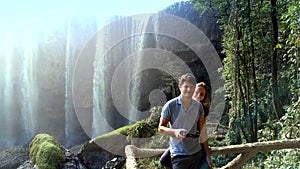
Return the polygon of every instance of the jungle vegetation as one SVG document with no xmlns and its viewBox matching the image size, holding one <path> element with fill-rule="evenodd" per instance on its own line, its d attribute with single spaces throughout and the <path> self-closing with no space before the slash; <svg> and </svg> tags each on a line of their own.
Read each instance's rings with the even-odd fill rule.
<svg viewBox="0 0 300 169">
<path fill-rule="evenodd" d="M 255 142 L 296 138 L 300 138 L 300 64 L 299 50 L 300 46 L 300 2 L 297 0 L 190 0 L 195 8 L 203 11 L 217 9 L 219 17 L 218 23 L 223 32 L 222 39 L 222 53 L 225 57 L 222 61 L 224 67 L 220 70 L 225 81 L 226 101 L 226 108 L 224 113 L 228 119 L 223 121 L 228 130 L 225 141 L 218 143 L 211 140 L 212 146 L 231 145 Z M 244 168 L 297 168 L 300 164 L 300 149 L 294 150 L 277 150 L 258 154 L 257 156 L 246 164 Z M 233 158 L 227 155 L 226 157 L 214 157 L 213 160 L 218 168 Z M 154 163 L 148 165 L 155 165 L 157 158 Z"/>
</svg>

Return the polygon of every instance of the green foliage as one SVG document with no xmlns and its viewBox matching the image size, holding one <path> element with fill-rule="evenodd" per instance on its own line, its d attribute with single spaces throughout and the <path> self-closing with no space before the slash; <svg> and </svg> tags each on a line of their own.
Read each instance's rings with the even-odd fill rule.
<svg viewBox="0 0 300 169">
<path fill-rule="evenodd" d="M 276 168 L 283 169 L 297 169 L 300 165 L 300 153 L 299 149 L 292 150 L 286 149 L 288 150 L 277 150 L 271 151 L 270 155 L 268 157 L 263 163 L 264 168 L 267 169 L 272 169 Z"/>
<path fill-rule="evenodd" d="M 277 13 L 279 42 L 276 44 L 278 57 L 277 63 L 273 63 L 271 55 L 274 49 L 272 45 L 273 39 L 273 30 L 271 16 L 270 18 L 271 7 L 268 1 L 235 1 L 221 0 L 217 1 L 199 0 L 192 0 L 196 7 L 203 11 L 203 6 L 214 8 L 216 5 L 220 16 L 220 27 L 224 30 L 222 48 L 223 46 L 223 52 L 226 56 L 223 61 L 224 66 L 221 70 L 226 83 L 225 87 L 230 108 L 229 112 L 229 126 L 230 128 L 229 139 L 241 138 L 248 142 L 258 141 L 257 135 L 258 129 L 263 129 L 267 122 L 274 119 L 275 115 L 272 100 L 274 95 L 272 89 L 272 73 L 270 67 L 275 64 L 279 66 L 277 80 L 279 97 L 282 105 L 290 105 L 292 100 L 298 98 L 299 94 L 298 85 L 300 77 L 298 72 L 297 74 L 300 59 L 299 54 L 299 35 L 300 31 L 299 16 L 299 2 L 296 0 L 286 1 L 288 0 L 277 0 Z M 240 142 L 232 140 L 233 144 Z M 234 127 L 240 126 L 239 131 Z"/>
<path fill-rule="evenodd" d="M 157 128 L 159 123 L 160 113 L 162 109 L 162 106 L 155 106 L 150 109 L 151 114 L 150 117 L 144 120 L 137 122 L 133 125 L 131 127 L 128 132 L 128 136 L 141 138 L 152 137 L 151 141 L 143 145 L 144 148 L 166 148 L 168 145 L 169 136 L 162 135 L 157 132 Z M 159 161 L 159 157 L 153 157 L 151 158 L 143 158 L 137 159 L 138 168 L 143 169 L 153 168 L 157 169 L 161 169 L 165 168 L 161 165 Z"/>
<path fill-rule="evenodd" d="M 294 103 L 287 109 L 287 113 L 279 120 L 281 121 L 271 120 L 264 124 L 266 125 L 259 131 L 259 141 L 264 141 L 282 139 L 287 139 L 298 138 L 300 137 L 299 133 L 300 123 L 299 119 L 300 115 L 299 107 L 300 103 L 300 99 Z M 262 154 L 257 155 L 254 159 L 248 162 L 243 168 L 263 168 L 268 169 L 279 168 L 286 169 L 284 168 L 296 169 L 300 164 L 300 153 L 299 149 L 287 149 L 283 150 L 276 150 Z"/>
<path fill-rule="evenodd" d="M 212 156 L 212 161 L 215 167 L 221 167 L 225 165 L 229 162 L 234 158 L 237 156 L 234 154 L 230 154 L 228 155 L 222 155 Z M 215 135 L 210 135 L 209 138 L 208 142 L 209 142 L 210 147 L 220 147 L 225 146 L 227 145 L 226 140 L 222 139 L 224 140 L 218 140 L 218 137 Z"/>
<path fill-rule="evenodd" d="M 273 38 L 274 31 L 272 25 L 271 13 L 272 9 L 269 1 L 211 0 L 191 0 L 195 7 L 202 11 L 217 9 L 220 16 L 219 22 L 220 26 L 224 32 L 222 39 L 223 54 L 227 56 L 223 59 L 224 66 L 222 69 L 223 77 L 226 83 L 225 86 L 228 111 L 228 119 L 226 123 L 229 125 L 229 130 L 226 136 L 226 142 L 219 143 L 215 140 L 210 140 L 210 146 L 219 146 L 229 144 L 241 144 L 246 142 L 261 141 L 266 141 L 287 138 L 300 138 L 299 109 L 299 99 L 300 77 L 298 70 L 300 59 L 299 55 L 300 41 L 300 25 L 299 20 L 300 2 L 297 0 L 277 0 L 276 15 L 278 22 L 278 43 L 273 45 Z M 258 154 L 255 158 L 246 165 L 245 168 L 294 168 L 299 165 L 299 150 L 278 150 L 270 152 Z M 159 121 L 146 119 L 135 124 L 129 130 L 128 135 L 134 137 L 155 137 L 152 143 L 157 144 L 162 138 L 156 138 L 156 128 Z M 285 114 L 280 120 L 276 118 L 272 101 L 274 96 L 272 85 L 272 76 L 277 73 L 278 95 L 283 108 L 287 107 L 284 112 Z M 213 157 L 214 163 L 221 166 L 234 157 L 234 156 L 221 156 Z M 169 85 L 164 91 L 173 91 L 174 87 L 174 80 L 168 76 L 161 75 L 164 77 L 163 81 Z M 143 167 L 146 168 L 159 168 L 157 164 L 158 160 L 150 161 L 143 159 L 139 161 L 152 167 Z M 275 48 L 277 51 L 277 63 L 273 62 L 271 55 Z M 278 66 L 277 72 L 273 72 L 269 69 L 274 65 Z M 176 96 L 173 92 L 171 96 Z M 286 160 L 286 164 L 282 163 Z"/>
<path fill-rule="evenodd" d="M 242 143 L 242 139 L 240 133 L 239 135 L 240 129 L 240 125 L 239 127 L 240 121 L 239 119 L 232 119 L 232 122 L 229 123 L 232 125 L 229 130 L 227 134 L 226 135 L 226 141 L 228 145 L 233 145 L 240 144 Z"/>
<path fill-rule="evenodd" d="M 150 141 L 146 144 L 141 147 L 145 148 L 149 148 L 162 149 L 169 147 L 169 136 L 160 134 L 158 133 L 157 133 L 153 136 L 152 137 L 151 141 Z"/>
<path fill-rule="evenodd" d="M 264 141 L 277 140 L 278 138 L 279 133 L 281 129 L 281 127 L 280 123 L 275 120 L 269 120 L 268 122 L 264 123 L 264 126 L 259 130 L 258 131 L 259 140 L 257 140 L 262 142 Z"/>
<path fill-rule="evenodd" d="M 150 137 L 154 135 L 157 129 L 153 129 L 150 125 L 149 123 L 148 125 L 148 121 L 144 120 L 137 122 L 129 129 L 129 131 L 128 135 L 135 138 L 146 138 Z"/>
<path fill-rule="evenodd" d="M 281 138 L 286 138 L 290 139 L 295 138 L 300 138 L 300 98 L 298 101 L 289 107 L 286 114 L 281 118 L 280 122 L 282 126 L 283 129 L 281 131 L 282 135 Z"/>
<path fill-rule="evenodd" d="M 150 109 L 151 114 L 149 118 L 137 122 L 130 127 L 127 133 L 129 137 L 130 136 L 136 138 L 147 138 L 151 137 L 157 133 L 157 129 L 159 121 L 161 109 L 162 109 L 162 106 L 156 106 Z"/>
<path fill-rule="evenodd" d="M 138 167 L 136 168 L 143 169 L 164 169 L 166 168 L 162 166 L 159 161 L 159 157 L 154 157 L 152 158 L 141 158 L 137 160 Z"/>
<path fill-rule="evenodd" d="M 263 161 L 268 157 L 266 156 L 270 153 L 258 153 L 258 154 L 246 163 L 242 168 L 245 169 L 259 169 L 264 168 L 263 165 Z"/>
<path fill-rule="evenodd" d="M 212 0 L 192 0 L 191 2 L 202 11 L 206 7 L 217 7 L 220 17 L 219 23 L 224 32 L 222 39 L 223 52 L 226 56 L 223 62 L 225 66 L 221 69 L 225 82 L 226 96 L 228 104 L 229 130 L 226 136 L 226 140 L 228 144 L 240 144 L 246 142 L 274 140 L 288 138 L 300 138 L 299 112 L 300 108 L 299 103 L 300 82 L 299 65 L 300 59 L 299 55 L 300 41 L 300 24 L 299 20 L 300 12 L 300 2 L 297 0 L 276 0 L 276 7 L 271 7 L 270 1 Z M 282 150 L 258 155 L 247 167 L 252 168 L 294 168 L 299 165 L 299 160 L 293 158 L 299 158 L 299 154 L 292 153 L 286 150 Z M 272 78 L 277 75 L 278 93 L 281 106 L 284 110 L 285 115 L 280 119 L 275 117 L 275 112 L 272 101 L 275 95 Z M 271 11 L 276 8 L 276 15 L 278 23 L 278 43 L 274 45 L 274 29 L 272 25 Z M 272 55 L 274 51 L 276 47 L 277 57 L 275 64 Z M 273 72 L 270 68 L 274 65 L 278 66 L 277 72 Z M 287 160 L 287 164 L 282 164 L 282 160 Z"/>
<path fill-rule="evenodd" d="M 298 0 L 291 0 L 287 1 L 285 0 L 281 0 L 279 4 L 285 4 L 286 7 L 282 10 L 282 14 L 280 15 L 280 19 L 282 22 L 282 26 L 280 29 L 282 36 L 279 37 L 280 42 L 278 42 L 282 44 L 282 62 L 286 64 L 282 64 L 282 72 L 280 72 L 280 76 L 286 79 L 286 84 L 285 86 L 289 89 L 288 96 L 292 98 L 293 101 L 297 100 L 299 96 L 300 80 L 300 75 L 298 71 L 300 59 L 299 55 L 300 43 L 300 24 L 299 20 L 300 12 L 300 4 Z M 289 102 L 285 104 L 292 104 Z"/>
<path fill-rule="evenodd" d="M 63 151 L 60 146 L 56 141 L 55 138 L 47 134 L 39 134 L 34 137 L 34 138 L 30 143 L 29 147 L 30 149 L 30 153 L 29 153 L 32 163 L 37 165 L 40 169 L 52 169 L 61 168 L 63 163 L 64 158 L 64 154 Z"/>
<path fill-rule="evenodd" d="M 283 150 L 274 150 L 270 152 L 262 153 L 260 153 L 257 155 L 251 160 L 246 164 L 243 167 L 243 169 L 262 169 L 260 168 L 269 169 L 275 169 L 273 168 L 280 169 L 297 169 L 300 165 L 300 153 L 299 149 L 287 149 Z"/>
</svg>

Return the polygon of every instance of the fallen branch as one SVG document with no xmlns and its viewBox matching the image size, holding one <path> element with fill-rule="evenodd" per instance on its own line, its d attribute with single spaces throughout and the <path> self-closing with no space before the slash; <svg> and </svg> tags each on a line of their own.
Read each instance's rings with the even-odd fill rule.
<svg viewBox="0 0 300 169">
<path fill-rule="evenodd" d="M 271 141 L 263 142 L 249 143 L 238 145 L 233 145 L 221 147 L 212 147 L 211 150 L 212 155 L 236 154 L 240 154 L 238 156 L 226 165 L 220 168 L 225 169 L 233 169 L 241 167 L 245 163 L 253 157 L 259 152 L 261 152 L 282 149 L 291 149 L 300 148 L 300 139 L 290 139 L 288 140 L 283 140 Z M 137 164 L 136 162 L 136 158 L 145 158 L 150 157 L 159 156 L 166 150 L 164 149 L 141 149 L 133 145 L 129 145 L 125 147 L 125 151 L 127 159 L 126 160 L 126 168 L 135 169 L 136 169 Z"/>
</svg>

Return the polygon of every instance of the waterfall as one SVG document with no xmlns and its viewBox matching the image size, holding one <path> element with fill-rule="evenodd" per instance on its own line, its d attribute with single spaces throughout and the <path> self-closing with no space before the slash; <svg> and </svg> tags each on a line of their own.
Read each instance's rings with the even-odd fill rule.
<svg viewBox="0 0 300 169">
<path fill-rule="evenodd" d="M 106 84 L 105 73 L 105 59 L 103 58 L 98 58 L 96 57 L 93 65 L 94 69 L 93 88 L 93 105 L 92 126 L 92 130 L 91 137 L 94 138 L 109 131 L 111 131 L 110 129 L 106 127 L 105 122 L 106 124 L 106 117 L 105 112 L 107 112 L 106 105 L 107 101 L 106 100 L 108 87 L 104 84 Z M 97 52 L 100 52 L 96 50 L 94 55 L 97 55 Z"/>
<path fill-rule="evenodd" d="M 165 82 L 174 86 L 172 90 L 176 87 L 172 82 L 173 78 L 184 72 L 190 70 L 187 62 L 195 65 L 198 56 L 203 58 L 204 63 L 211 73 L 217 69 L 210 63 L 219 63 L 212 59 L 215 54 L 211 52 L 213 49 L 201 44 L 208 44 L 208 41 L 199 34 L 196 28 L 191 26 L 179 19 L 168 16 L 148 15 L 147 14 L 129 17 L 125 17 L 110 23 L 104 27 L 100 27 L 97 18 L 87 17 L 56 20 L 55 24 L 44 21 L 40 21 L 35 25 L 29 22 L 30 27 L 21 24 L 13 25 L 14 29 L 8 28 L 0 28 L 1 40 L 0 61 L 0 88 L 1 92 L 0 99 L 0 149 L 17 145 L 25 145 L 35 134 L 45 132 L 52 135 L 61 143 L 68 147 L 78 144 L 121 127 L 149 117 L 149 108 L 154 105 L 162 105 L 166 100 L 165 92 L 169 86 L 164 86 Z M 179 21 L 184 24 L 176 25 Z M 217 84 L 214 80 L 211 85 Z M 187 29 L 191 27 L 194 32 Z M 196 54 L 189 51 L 200 52 Z M 163 75 L 168 79 L 163 79 Z"/>
<path fill-rule="evenodd" d="M 92 138 L 113 130 L 118 127 L 132 123 L 141 119 L 136 108 L 137 103 L 135 103 L 137 95 L 139 92 L 134 86 L 130 86 L 129 84 L 140 85 L 137 83 L 132 82 L 134 73 L 138 68 L 139 65 L 142 60 L 142 56 L 135 62 L 125 62 L 130 56 L 142 49 L 142 34 L 135 34 L 148 25 L 142 22 L 137 22 L 128 16 L 128 19 L 119 20 L 112 24 L 106 26 L 98 32 L 95 36 L 96 41 L 95 60 L 93 64 L 94 71 L 93 75 L 93 109 L 92 132 Z M 130 35 L 121 39 L 123 35 Z M 115 77 L 117 80 L 113 81 Z M 116 88 L 112 88 L 116 85 Z"/>
<path fill-rule="evenodd" d="M 8 147 L 13 145 L 26 143 L 32 138 L 35 133 L 36 123 L 34 118 L 35 106 L 37 101 L 36 98 L 35 59 L 36 56 L 35 51 L 36 50 L 35 43 L 34 34 L 30 32 L 25 31 L 24 36 L 18 37 L 20 41 L 16 41 L 18 35 L 14 34 L 16 30 L 12 29 L 6 32 L 1 32 L 2 36 L 2 41 L 5 43 L 1 43 L 2 50 L 0 55 L 2 63 L 0 67 L 0 80 L 1 78 L 0 88 L 2 93 L 0 97 L 0 116 L 1 114 L 0 123 L 0 143 L 1 147 Z"/>
<path fill-rule="evenodd" d="M 1 39 L 3 40 L 1 44 L 3 49 L 4 48 L 9 50 L 2 51 L 1 49 L 0 59 L 1 57 L 0 76 L 1 81 L 0 86 L 0 88 L 3 93 L 0 96 L 0 116 L 1 114 L 0 123 L 0 130 L 1 128 L 0 137 L 0 145 L 3 146 L 7 146 L 12 145 L 15 143 L 12 141 L 13 137 L 13 127 L 11 126 L 13 123 L 13 119 L 11 111 L 12 111 L 12 106 L 13 100 L 12 96 L 13 86 L 13 77 L 12 73 L 13 69 L 12 66 L 13 60 L 12 55 L 13 43 L 10 32 L 1 32 L 2 37 Z"/>
<path fill-rule="evenodd" d="M 67 21 L 66 36 L 66 50 L 65 69 L 65 100 L 66 98 L 65 105 L 65 128 L 66 142 L 66 146 L 67 146 L 71 145 L 71 141 L 72 135 L 76 134 L 75 133 L 74 129 L 71 125 L 72 122 L 76 117 L 74 113 L 72 101 L 72 92 L 71 85 L 72 71 L 73 69 L 72 68 L 73 64 L 72 59 L 74 55 L 74 48 L 72 51 L 71 41 L 71 19 L 68 19 Z"/>
<path fill-rule="evenodd" d="M 22 77 L 21 84 L 22 97 L 21 106 L 21 122 L 23 126 L 24 131 L 23 133 L 24 137 L 23 139 L 27 141 L 33 137 L 36 132 L 36 121 L 35 117 L 37 100 L 36 97 L 36 79 L 35 74 L 36 70 L 35 69 L 36 60 L 35 58 L 37 57 L 36 52 L 35 53 L 36 48 L 33 44 L 37 42 L 34 38 L 34 33 L 30 33 L 25 35 L 24 36 L 23 42 L 24 46 L 24 54 L 20 56 L 22 57 L 20 58 L 22 65 L 21 72 L 21 79 Z"/>
<path fill-rule="evenodd" d="M 66 145 L 67 147 L 79 144 L 89 139 L 86 132 L 82 127 L 80 123 L 80 119 L 78 120 L 77 112 L 75 110 L 73 100 L 73 95 L 76 95 L 77 92 L 73 93 L 73 83 L 72 81 L 78 56 L 80 52 L 85 44 L 95 32 L 97 28 L 95 18 L 91 18 L 69 17 L 66 21 L 66 36 L 65 43 L 66 43 L 65 72 L 65 125 Z M 84 27 L 83 28 L 82 23 L 84 23 Z"/>
</svg>

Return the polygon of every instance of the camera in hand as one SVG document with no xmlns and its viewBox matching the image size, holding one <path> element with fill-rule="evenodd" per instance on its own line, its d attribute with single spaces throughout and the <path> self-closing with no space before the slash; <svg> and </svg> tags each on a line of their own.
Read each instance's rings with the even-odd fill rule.
<svg viewBox="0 0 300 169">
<path fill-rule="evenodd" d="M 180 135 L 185 136 L 187 135 L 187 132 L 183 131 L 180 131 Z"/>
<path fill-rule="evenodd" d="M 180 135 L 187 137 L 198 138 L 200 136 L 199 132 L 197 132 L 194 134 L 188 133 L 184 131 L 180 131 Z"/>
</svg>

